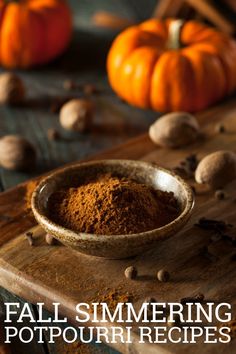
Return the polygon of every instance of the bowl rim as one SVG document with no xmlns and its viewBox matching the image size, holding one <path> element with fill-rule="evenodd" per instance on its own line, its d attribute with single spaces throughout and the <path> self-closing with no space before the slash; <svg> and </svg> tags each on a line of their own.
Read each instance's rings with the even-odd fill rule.
<svg viewBox="0 0 236 354">
<path fill-rule="evenodd" d="M 130 239 L 152 236 L 158 234 L 156 232 L 167 233 L 185 220 L 189 218 L 193 209 L 195 203 L 195 199 L 193 191 L 190 185 L 179 176 L 173 172 L 160 166 L 154 162 L 148 162 L 140 160 L 118 159 L 103 159 L 101 160 L 91 160 L 93 161 L 75 163 L 69 166 L 60 168 L 43 178 L 36 187 L 31 198 L 31 208 L 36 219 L 39 224 L 47 227 L 52 233 L 56 232 L 57 234 L 70 236 L 77 240 L 84 240 L 96 242 L 118 240 L 128 237 Z M 57 224 L 40 211 L 37 205 L 38 199 L 41 191 L 49 181 L 55 178 L 55 177 L 76 169 L 85 166 L 93 166 L 99 164 L 103 164 L 107 165 L 112 164 L 121 164 L 126 163 L 133 164 L 133 166 L 137 165 L 145 167 L 152 167 L 163 172 L 164 172 L 173 177 L 182 185 L 186 195 L 186 204 L 184 208 L 177 218 L 176 218 L 169 223 L 161 227 L 138 233 L 112 235 L 96 234 L 81 232 L 77 232 Z"/>
</svg>

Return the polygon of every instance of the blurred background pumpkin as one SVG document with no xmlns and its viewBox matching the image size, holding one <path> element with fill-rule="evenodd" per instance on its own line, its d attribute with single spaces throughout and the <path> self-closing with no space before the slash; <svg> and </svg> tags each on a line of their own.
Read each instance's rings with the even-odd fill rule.
<svg viewBox="0 0 236 354">
<path fill-rule="evenodd" d="M 59 0 L 27 0 L 29 1 L 8 2 L 0 2 L 0 34 L 1 38 L 0 47 L 0 62 L 4 67 L 11 68 L 26 68 L 37 65 L 45 64 L 61 54 L 68 45 L 71 37 L 72 29 L 72 22 L 70 10 L 66 2 Z"/>
</svg>

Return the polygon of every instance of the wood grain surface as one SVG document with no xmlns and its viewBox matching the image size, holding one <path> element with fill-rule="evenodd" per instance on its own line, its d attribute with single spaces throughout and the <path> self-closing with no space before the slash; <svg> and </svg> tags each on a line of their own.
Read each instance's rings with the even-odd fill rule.
<svg viewBox="0 0 236 354">
<path fill-rule="evenodd" d="M 74 305 L 79 302 L 87 302 L 100 301 L 112 291 L 117 292 L 121 297 L 128 292 L 137 306 L 148 296 L 153 296 L 160 301 L 167 301 L 178 302 L 180 298 L 202 292 L 207 299 L 217 302 L 226 301 L 235 306 L 236 285 L 235 280 L 236 271 L 235 262 L 231 261 L 231 256 L 235 253 L 235 249 L 224 243 L 216 246 L 220 249 L 214 259 L 209 259 L 202 251 L 209 243 L 210 234 L 195 227 L 194 223 L 202 216 L 226 220 L 231 223 L 235 223 L 235 214 L 236 182 L 232 182 L 226 189 L 227 198 L 222 201 L 216 201 L 212 192 L 197 188 L 196 205 L 192 219 L 183 230 L 168 240 L 159 244 L 157 248 L 132 259 L 115 261 L 95 258 L 83 255 L 63 246 L 48 246 L 44 240 L 44 232 L 35 223 L 32 217 L 25 210 L 24 198 L 27 184 L 23 184 L 1 194 L 0 199 L 0 221 L 1 235 L 0 242 L 2 246 L 0 252 L 0 285 L 21 297 L 33 303 L 44 301 L 49 311 L 53 301 L 61 302 L 61 313 L 68 316 L 72 324 L 74 317 Z M 137 159 L 155 162 L 164 167 L 173 168 L 190 153 L 196 153 L 199 159 L 210 152 L 222 149 L 228 149 L 236 151 L 236 109 L 235 98 L 232 99 L 219 106 L 198 115 L 205 136 L 192 145 L 183 149 L 174 150 L 160 149 L 152 144 L 146 134 L 121 146 L 95 156 L 96 159 L 118 158 Z M 139 353 L 167 352 L 172 353 L 233 353 L 235 346 L 235 340 L 228 344 L 206 345 L 199 344 L 195 345 L 139 345 L 136 338 L 132 346 Z M 129 281 L 124 278 L 123 271 L 128 265 L 136 265 L 139 275 L 137 281 Z M 164 267 L 168 269 L 171 275 L 171 281 L 167 283 L 158 283 L 156 279 L 157 270 Z M 32 228 L 36 240 L 34 247 L 30 247 L 23 233 Z M 216 125 L 222 121 L 227 131 L 223 134 L 216 133 Z M 128 349 L 123 344 L 118 344 L 114 347 L 123 353 Z"/>
<path fill-rule="evenodd" d="M 50 170 L 63 164 L 88 157 L 90 155 L 124 142 L 136 135 L 146 131 L 149 125 L 159 115 L 155 113 L 139 110 L 129 106 L 119 100 L 111 91 L 107 82 L 105 71 L 105 57 L 115 33 L 92 27 L 90 18 L 98 11 L 105 10 L 138 22 L 143 20 L 151 14 L 157 1 L 153 0 L 146 0 L 144 5 L 143 0 L 100 0 L 96 1 L 80 0 L 69 0 L 73 12 L 74 22 L 74 33 L 71 45 L 64 55 L 46 67 L 19 73 L 27 87 L 27 102 L 21 107 L 0 106 L 0 136 L 7 134 L 21 134 L 35 144 L 38 154 L 38 168 L 31 174 L 11 172 L 0 169 L 0 192 L 8 189 L 23 181 Z M 112 267 L 111 273 L 107 272 L 107 267 L 110 268 L 110 261 L 101 266 L 94 260 L 88 260 L 88 269 L 86 259 L 61 247 L 50 248 L 44 244 L 44 235 L 38 229 L 37 247 L 30 250 L 22 233 L 35 225 L 34 219 L 25 210 L 25 200 L 26 184 L 22 185 L 10 190 L 0 196 L 0 246 L 2 246 L 1 261 L 0 284 L 13 291 L 27 300 L 34 302 L 39 299 L 45 299 L 45 289 L 49 283 L 48 292 L 60 290 L 58 296 L 64 299 L 69 295 L 69 300 L 64 309 L 72 318 L 73 314 L 68 308 L 72 301 L 80 301 L 83 291 L 85 300 L 94 298 L 98 291 L 109 283 L 110 274 L 114 275 L 114 280 L 111 285 L 122 294 L 128 288 L 135 293 L 135 302 L 142 301 L 145 294 L 151 294 L 167 301 L 169 297 L 164 294 L 169 291 L 175 293 L 176 286 L 185 282 L 185 273 L 173 274 L 173 284 L 166 290 L 161 288 L 156 284 L 154 275 L 159 264 L 154 259 L 150 264 L 138 259 L 133 261 L 139 266 L 141 274 L 136 284 L 124 282 L 122 272 L 127 263 L 118 261 Z M 51 104 L 59 97 L 63 97 L 68 94 L 63 88 L 63 81 L 71 78 L 80 84 L 95 82 L 102 94 L 93 98 L 97 107 L 94 126 L 91 132 L 85 135 L 70 135 L 61 130 L 58 120 L 58 115 L 50 111 Z M 100 154 L 95 158 L 128 158 L 158 161 L 169 168 L 173 166 L 189 151 L 165 152 L 157 150 L 145 135 L 129 142 L 122 146 Z M 11 351 L 15 354 L 38 353 L 63 354 L 67 353 L 108 354 L 114 353 L 111 349 L 103 346 L 82 346 L 78 343 L 70 346 L 58 339 L 55 345 L 40 345 L 34 341 L 26 346 L 16 340 Z M 207 112 L 200 118 L 203 122 L 208 115 L 213 122 L 220 119 L 220 115 L 234 110 L 233 100 L 224 107 Z M 20 302 L 23 307 L 23 299 L 0 288 L 0 301 Z M 178 300 L 178 292 L 187 295 L 198 287 L 193 278 L 188 280 L 183 290 L 179 289 L 173 299 Z M 64 139 L 54 142 L 47 140 L 47 130 L 52 127 L 59 131 Z M 57 274 L 56 266 L 61 267 L 67 256 L 69 260 L 69 266 L 59 272 L 59 279 L 54 279 Z M 15 247 L 17 239 L 21 245 L 15 263 L 12 259 L 17 253 Z M 169 266 L 169 256 L 165 255 L 161 260 L 161 266 L 165 265 Z M 233 140 L 227 142 L 228 134 L 223 137 L 225 146 L 231 147 Z M 73 287 L 65 282 L 68 270 L 70 282 L 76 281 Z M 199 289 L 207 286 L 207 275 L 203 283 L 199 280 Z M 57 257 L 58 251 L 60 255 L 56 263 L 51 264 L 50 257 Z M 100 267 L 97 279 L 92 287 L 91 283 L 96 277 L 96 265 Z M 218 351 L 232 352 L 232 346 L 224 347 Z M 189 278 L 195 269 L 190 261 Z M 43 283 L 49 273 L 54 280 L 50 281 Z M 58 282 L 71 289 L 59 289 Z M 30 306 L 37 317 L 37 310 L 34 305 Z M 212 126 L 205 128 L 212 136 Z M 230 281 L 227 277 L 229 284 L 226 288 L 233 289 Z M 40 269 L 45 273 L 45 277 L 40 276 Z M 123 352 L 127 350 L 123 346 L 119 351 Z M 217 144 L 213 143 L 210 149 L 214 149 Z M 214 285 L 209 286 L 214 294 Z M 81 92 L 68 93 L 73 96 Z M 50 311 L 50 300 L 46 301 Z M 9 241 L 9 250 L 5 245 Z M 166 351 L 166 347 L 157 350 Z M 189 258 L 184 258 L 186 265 Z M 200 248 L 202 241 L 196 245 Z M 200 200 L 204 200 L 203 196 L 199 196 Z M 80 291 L 78 283 L 82 283 Z M 88 278 L 88 288 L 85 287 Z M 150 351 L 156 350 L 151 346 Z M 104 279 L 103 271 L 107 275 Z M 188 292 L 188 285 L 192 284 Z M 235 294 L 232 289 L 232 298 Z M 45 317 L 51 314 L 44 313 Z M 4 308 L 0 303 L 0 309 Z M 146 287 L 145 291 L 140 289 Z"/>
</svg>

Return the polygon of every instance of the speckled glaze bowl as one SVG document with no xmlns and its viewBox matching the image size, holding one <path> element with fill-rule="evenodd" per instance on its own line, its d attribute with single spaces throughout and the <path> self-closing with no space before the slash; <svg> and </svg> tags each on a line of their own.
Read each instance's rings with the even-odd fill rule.
<svg viewBox="0 0 236 354">
<path fill-rule="evenodd" d="M 76 164 L 70 167 L 66 167 L 52 174 L 43 180 L 37 187 L 32 196 L 32 208 L 35 218 L 47 233 L 49 233 L 65 245 L 88 255 L 103 257 L 111 259 L 118 259 L 125 258 L 139 254 L 153 247 L 158 247 L 158 242 L 167 238 L 173 235 L 182 228 L 190 217 L 194 204 L 194 199 L 191 187 L 183 180 L 173 173 L 154 164 L 140 161 L 120 160 L 102 160 Z M 126 177 L 131 178 L 138 182 L 143 183 L 164 191 L 172 191 L 177 199 L 181 210 L 180 215 L 170 223 L 162 227 L 145 232 L 126 235 L 100 235 L 75 232 L 56 224 L 48 218 L 47 205 L 49 196 L 56 191 L 65 187 L 80 186 L 89 175 L 95 177 L 105 173 L 111 173 L 120 177 Z"/>
</svg>

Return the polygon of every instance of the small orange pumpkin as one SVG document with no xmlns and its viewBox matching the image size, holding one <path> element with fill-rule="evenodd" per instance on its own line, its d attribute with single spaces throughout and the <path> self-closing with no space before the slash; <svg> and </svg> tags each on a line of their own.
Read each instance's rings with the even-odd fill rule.
<svg viewBox="0 0 236 354">
<path fill-rule="evenodd" d="M 17 2 L 12 2 L 8 3 L 1 0 L 0 5 L 0 65 L 10 68 L 27 68 L 32 66 L 44 64 L 50 61 L 63 52 L 69 42 L 72 31 L 72 23 L 70 10 L 67 4 L 61 0 L 20 0 Z"/>
<path fill-rule="evenodd" d="M 107 65 L 108 75 L 111 86 L 118 95 L 132 105 L 164 112 L 180 110 L 195 112 L 206 108 L 234 91 L 236 87 L 236 42 L 226 35 L 210 27 L 195 21 L 188 21 L 184 23 L 180 20 L 167 20 L 163 21 L 152 19 L 141 24 L 130 27 L 117 36 L 108 54 Z"/>
</svg>

